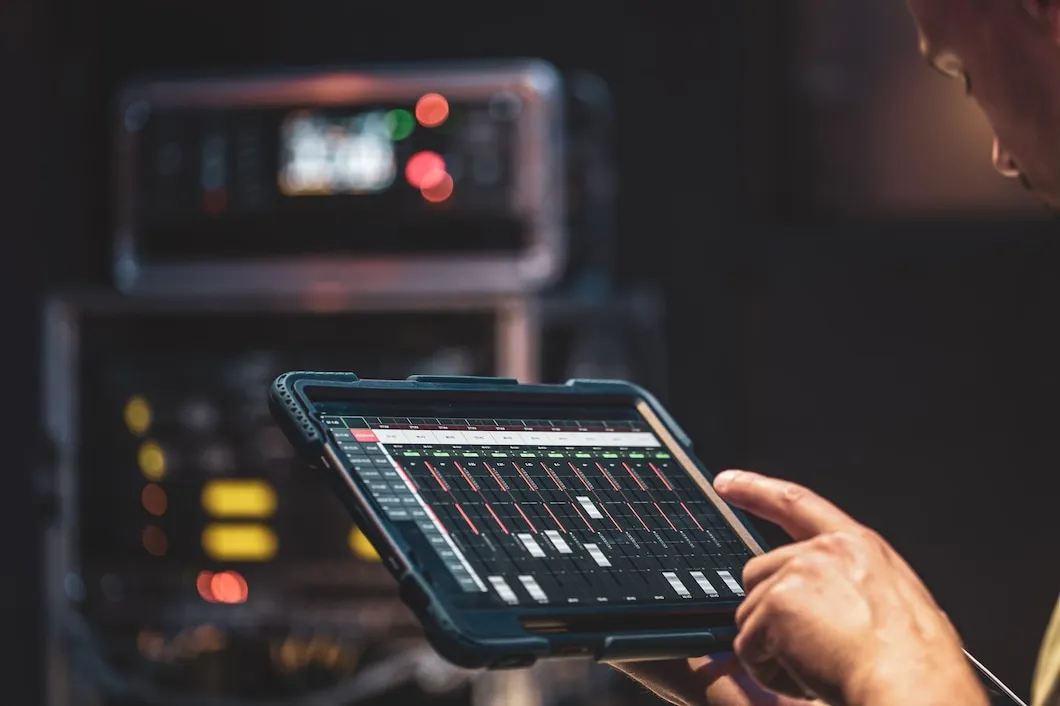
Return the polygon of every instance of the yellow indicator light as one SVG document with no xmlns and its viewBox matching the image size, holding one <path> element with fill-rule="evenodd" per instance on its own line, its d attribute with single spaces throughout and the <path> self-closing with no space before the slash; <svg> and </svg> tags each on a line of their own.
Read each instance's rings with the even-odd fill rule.
<svg viewBox="0 0 1060 706">
<path fill-rule="evenodd" d="M 350 531 L 348 538 L 348 542 L 351 549 L 355 556 L 365 561 L 380 561 L 380 557 L 378 553 L 359 527 L 353 526 Z"/>
<path fill-rule="evenodd" d="M 201 504 L 206 513 L 215 518 L 269 518 L 275 514 L 277 507 L 277 495 L 271 484 L 259 479 L 227 479 L 211 481 L 205 484 L 201 494 Z"/>
<path fill-rule="evenodd" d="M 140 436 L 147 432 L 150 427 L 152 420 L 152 411 L 150 406 L 144 398 L 139 396 L 134 396 L 127 401 L 124 410 L 124 420 L 127 427 L 131 433 Z"/>
<path fill-rule="evenodd" d="M 158 482 L 164 478 L 166 471 L 166 462 L 165 455 L 160 446 L 156 443 L 152 441 L 146 441 L 140 447 L 138 454 L 138 463 L 141 471 L 145 478 L 151 481 Z"/>
<path fill-rule="evenodd" d="M 215 561 L 235 561 L 250 562 L 271 560 L 277 552 L 278 540 L 273 530 L 261 524 L 210 524 L 204 530 L 202 536 L 202 546 L 207 555 Z"/>
</svg>

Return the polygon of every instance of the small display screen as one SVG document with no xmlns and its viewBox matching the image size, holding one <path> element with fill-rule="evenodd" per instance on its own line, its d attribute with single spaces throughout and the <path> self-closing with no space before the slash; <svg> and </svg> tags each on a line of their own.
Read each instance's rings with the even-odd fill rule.
<svg viewBox="0 0 1060 706">
<path fill-rule="evenodd" d="M 352 116 L 335 118 L 313 113 L 300 113 L 289 118 L 283 128 L 283 161 L 279 177 L 280 190 L 286 195 L 368 194 L 381 192 L 393 185 L 397 172 L 395 138 L 406 136 L 399 132 L 404 127 L 395 116 L 402 113 L 376 111 Z"/>
<path fill-rule="evenodd" d="M 479 404 L 419 406 L 358 402 L 323 402 L 316 404 L 350 473 L 361 482 L 384 515 L 414 544 L 432 546 L 463 593 L 482 595 L 490 606 L 557 606 L 702 602 L 733 603 L 744 597 L 740 573 L 753 553 L 635 407 L 507 408 Z"/>
</svg>

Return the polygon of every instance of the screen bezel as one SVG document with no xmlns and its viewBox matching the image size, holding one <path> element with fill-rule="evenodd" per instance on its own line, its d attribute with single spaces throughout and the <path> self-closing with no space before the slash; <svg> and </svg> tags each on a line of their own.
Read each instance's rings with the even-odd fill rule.
<svg viewBox="0 0 1060 706">
<path fill-rule="evenodd" d="M 391 402 L 408 400 L 411 407 L 418 403 L 491 403 L 515 406 L 522 404 L 547 404 L 559 406 L 632 406 L 639 412 L 676 461 L 695 482 L 752 554 L 757 557 L 765 551 L 757 533 L 713 491 L 708 472 L 670 430 L 651 402 L 632 388 L 627 392 L 585 392 L 578 390 L 560 392 L 556 386 L 521 386 L 510 389 L 455 389 L 442 385 L 362 381 L 354 385 L 306 379 L 292 385 L 306 403 L 311 417 L 322 427 L 316 403 L 341 401 L 368 402 L 375 400 Z M 518 616 L 526 622 L 555 620 L 562 621 L 577 616 L 620 616 L 635 623 L 642 619 L 659 628 L 661 621 L 673 620 L 673 629 L 732 627 L 736 609 L 744 599 L 726 601 L 694 600 L 654 603 L 499 606 L 470 605 L 461 592 L 436 577 L 447 575 L 439 556 L 417 554 L 415 562 L 456 622 L 466 627 L 479 626 L 488 632 L 496 632 L 490 622 L 500 616 Z M 401 531 L 375 506 L 362 482 L 345 468 L 342 455 L 328 438 L 326 444 L 331 459 L 342 466 L 342 479 L 346 486 L 356 486 L 357 502 L 373 509 L 367 516 L 376 527 L 365 529 L 370 538 L 373 533 L 388 545 L 380 554 L 395 553 L 403 567 L 410 566 L 408 550 Z M 602 628 L 585 632 L 613 633 L 617 630 Z M 399 567 L 391 565 L 392 572 L 401 573 Z"/>
</svg>

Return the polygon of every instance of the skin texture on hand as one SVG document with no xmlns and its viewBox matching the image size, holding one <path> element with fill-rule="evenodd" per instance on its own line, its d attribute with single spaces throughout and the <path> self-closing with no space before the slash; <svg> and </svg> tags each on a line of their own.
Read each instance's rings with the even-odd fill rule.
<svg viewBox="0 0 1060 706">
<path fill-rule="evenodd" d="M 747 596 L 736 615 L 739 632 L 734 645 L 736 657 L 615 665 L 666 699 L 679 704 L 807 706 L 806 695 L 813 695 L 830 704 L 877 706 L 960 703 L 966 706 L 987 706 L 987 698 L 962 651 L 962 644 L 953 626 L 908 564 L 880 537 L 819 496 L 798 485 L 746 472 L 723 472 L 714 487 L 725 500 L 781 527 L 797 541 L 749 561 L 743 575 Z"/>
</svg>

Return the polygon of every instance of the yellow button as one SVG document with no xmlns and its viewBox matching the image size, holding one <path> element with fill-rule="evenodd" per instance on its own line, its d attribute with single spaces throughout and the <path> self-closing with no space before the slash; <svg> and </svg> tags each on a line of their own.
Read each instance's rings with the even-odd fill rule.
<svg viewBox="0 0 1060 706">
<path fill-rule="evenodd" d="M 201 493 L 201 503 L 205 512 L 215 518 L 269 518 L 275 514 L 278 501 L 276 491 L 268 482 L 260 479 L 226 479 L 210 481 L 205 484 Z"/>
<path fill-rule="evenodd" d="M 239 561 L 250 562 L 271 560 L 276 554 L 278 549 L 278 540 L 273 530 L 263 524 L 215 524 L 207 525 L 202 534 L 202 545 L 207 556 L 216 561 Z"/>
</svg>

